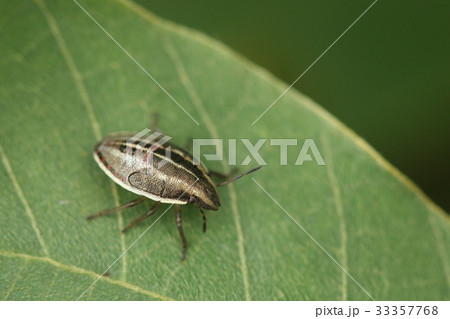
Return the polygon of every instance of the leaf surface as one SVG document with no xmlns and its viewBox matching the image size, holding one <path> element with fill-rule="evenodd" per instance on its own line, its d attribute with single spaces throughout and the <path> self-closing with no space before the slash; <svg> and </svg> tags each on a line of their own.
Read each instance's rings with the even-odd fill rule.
<svg viewBox="0 0 450 319">
<path fill-rule="evenodd" d="M 35 0 L 17 3 L 3 1 L 0 5 L 2 123 L 0 139 L 0 204 L 1 246 L 0 297 L 4 300 L 90 300 L 352 300 L 449 299 L 450 271 L 450 219 L 410 182 L 360 138 L 308 98 L 291 89 L 253 126 L 254 121 L 288 86 L 216 42 L 198 33 L 159 19 L 130 1 L 79 1 L 82 5 L 115 40 L 111 39 L 75 2 Z M 151 202 L 88 223 L 84 218 L 100 210 L 127 202 L 136 196 L 112 183 L 92 159 L 92 146 L 106 134 L 122 131 L 139 131 L 149 126 L 151 113 L 159 113 L 159 127 L 181 146 L 190 138 L 210 138 L 237 139 L 237 160 L 240 164 L 248 154 L 240 138 L 248 139 L 254 144 L 261 138 L 268 139 L 259 152 L 268 165 L 254 174 L 220 189 L 222 205 L 218 212 L 207 212 L 208 232 L 202 235 L 201 213 L 194 207 L 182 206 L 185 233 L 189 244 L 186 262 L 180 263 L 180 240 L 175 224 L 173 208 L 159 210 L 161 218 L 152 226 L 155 216 L 124 235 L 118 231 L 148 209 Z M 327 165 L 321 166 L 314 161 L 294 165 L 305 139 L 313 139 Z M 297 139 L 298 145 L 288 147 L 287 165 L 280 165 L 280 147 L 269 144 L 274 138 Z M 212 169 L 226 172 L 230 170 L 225 161 L 206 163 Z M 107 276 L 99 277 L 111 265 Z"/>
</svg>

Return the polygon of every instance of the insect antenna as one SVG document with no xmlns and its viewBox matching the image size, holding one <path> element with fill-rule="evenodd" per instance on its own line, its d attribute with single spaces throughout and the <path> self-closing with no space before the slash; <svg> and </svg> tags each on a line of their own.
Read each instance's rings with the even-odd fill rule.
<svg viewBox="0 0 450 319">
<path fill-rule="evenodd" d="M 251 169 L 234 177 L 227 180 L 221 183 L 215 185 L 219 186 L 222 186 L 230 183 L 246 175 L 256 171 L 257 170 L 261 168 L 261 166 L 258 166 L 258 167 Z"/>
</svg>

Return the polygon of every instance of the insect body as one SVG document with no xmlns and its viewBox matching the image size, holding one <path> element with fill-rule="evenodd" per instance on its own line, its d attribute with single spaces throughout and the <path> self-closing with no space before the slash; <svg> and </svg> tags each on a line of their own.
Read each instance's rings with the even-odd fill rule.
<svg viewBox="0 0 450 319">
<path fill-rule="evenodd" d="M 217 210 L 220 205 L 220 201 L 216 186 L 208 175 L 208 171 L 202 165 L 195 165 L 191 156 L 181 149 L 173 145 L 161 145 L 160 139 L 154 140 L 135 138 L 136 134 L 130 133 L 118 133 L 105 138 L 95 147 L 94 158 L 105 173 L 117 183 L 126 189 L 137 194 L 162 203 L 181 204 L 191 203 L 208 210 Z"/>
<path fill-rule="evenodd" d="M 142 202 L 148 197 L 156 202 L 148 212 L 135 220 L 121 231 L 126 231 L 138 223 L 152 215 L 157 209 L 161 203 L 175 204 L 178 229 L 182 240 L 183 250 L 181 259 L 184 260 L 187 246 L 187 242 L 183 232 L 180 205 L 189 203 L 198 206 L 202 214 L 203 220 L 203 231 L 206 232 L 206 218 L 202 208 L 206 210 L 219 210 L 220 200 L 216 185 L 209 176 L 214 175 L 227 179 L 224 183 L 218 184 L 218 186 L 226 184 L 260 168 L 258 167 L 230 179 L 223 175 L 206 169 L 201 165 L 194 164 L 193 157 L 180 148 L 166 143 L 169 138 L 162 136 L 160 132 L 155 132 L 151 136 L 143 138 L 142 134 L 126 133 L 117 133 L 106 137 L 94 148 L 94 158 L 102 170 L 119 185 L 132 192 L 143 196 L 128 203 L 115 208 L 104 210 L 94 215 L 88 216 L 88 220 L 116 212 L 122 209 L 134 206 Z"/>
</svg>

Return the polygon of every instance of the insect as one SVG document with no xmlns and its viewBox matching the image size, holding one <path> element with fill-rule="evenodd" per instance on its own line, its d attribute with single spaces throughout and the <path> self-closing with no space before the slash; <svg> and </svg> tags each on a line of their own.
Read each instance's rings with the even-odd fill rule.
<svg viewBox="0 0 450 319">
<path fill-rule="evenodd" d="M 137 205 L 149 198 L 155 202 L 148 212 L 134 220 L 121 231 L 125 232 L 155 213 L 162 203 L 175 204 L 176 221 L 182 244 L 182 250 L 181 261 L 185 259 L 187 247 L 187 241 L 182 228 L 181 205 L 186 204 L 194 204 L 199 208 L 203 221 L 203 232 L 206 232 L 206 217 L 203 210 L 218 210 L 220 203 L 220 198 L 216 187 L 225 185 L 241 177 L 257 170 L 262 167 L 257 167 L 231 178 L 226 175 L 216 172 L 207 170 L 203 165 L 196 165 L 192 156 L 183 149 L 167 142 L 167 138 L 155 129 L 153 134 L 144 138 L 142 134 L 128 133 L 118 133 L 107 136 L 94 147 L 94 158 L 102 170 L 115 182 L 124 188 L 142 196 L 127 203 L 114 208 L 103 210 L 86 218 L 89 220 L 110 214 Z M 215 184 L 211 178 L 212 174 L 226 181 Z"/>
</svg>

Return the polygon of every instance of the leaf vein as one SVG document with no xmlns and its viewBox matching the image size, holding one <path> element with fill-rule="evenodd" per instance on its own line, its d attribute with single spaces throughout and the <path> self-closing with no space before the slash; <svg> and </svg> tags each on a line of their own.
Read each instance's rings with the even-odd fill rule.
<svg viewBox="0 0 450 319">
<path fill-rule="evenodd" d="M 163 33 L 164 46 L 175 66 L 177 72 L 183 85 L 201 116 L 210 134 L 213 138 L 218 139 L 219 135 L 216 127 L 209 116 L 204 107 L 201 99 L 198 95 L 191 81 L 177 52 L 171 43 L 169 38 Z M 236 192 L 232 184 L 229 184 L 229 189 L 231 205 L 231 209 L 233 213 L 237 235 L 237 242 L 241 265 L 242 278 L 244 287 L 245 299 L 247 300 L 251 300 L 247 266 L 244 243 L 244 237 L 241 225 L 239 210 L 237 204 L 237 197 Z M 226 168 L 226 163 L 222 163 L 225 170 Z"/>
<path fill-rule="evenodd" d="M 33 261 L 45 263 L 53 266 L 59 269 L 70 272 L 70 273 L 86 275 L 97 279 L 100 275 L 92 271 L 79 267 L 72 265 L 62 263 L 56 260 L 49 257 L 43 257 L 35 256 L 27 254 L 10 252 L 8 251 L 0 250 L 0 255 L 5 257 L 12 258 L 20 258 L 29 261 Z M 135 292 L 149 296 L 156 299 L 169 301 L 174 299 L 164 295 L 148 290 L 136 285 L 126 282 L 102 276 L 100 279 L 111 284 L 122 287 Z"/>
<path fill-rule="evenodd" d="M 339 228 L 341 240 L 341 262 L 344 269 L 348 270 L 347 251 L 347 233 L 344 213 L 340 190 L 339 184 L 335 173 L 335 169 L 333 165 L 331 150 L 328 139 L 325 135 L 321 135 L 323 147 L 327 157 L 327 163 L 326 165 L 328 178 L 330 182 L 333 193 L 333 197 L 339 222 Z M 348 291 L 347 274 L 343 271 L 341 271 L 342 285 L 342 300 L 348 300 Z"/>
<path fill-rule="evenodd" d="M 32 227 L 37 237 L 39 243 L 45 255 L 48 256 L 49 254 L 48 249 L 38 227 L 33 211 L 32 211 L 28 202 L 21 188 L 13 171 L 8 158 L 4 151 L 2 146 L 0 144 L 0 153 L 5 168 L 9 176 L 17 194 L 21 202 L 25 209 L 25 211 L 29 218 L 31 222 Z"/>
<path fill-rule="evenodd" d="M 436 204 L 410 179 L 384 158 L 369 144 L 352 130 L 326 110 L 318 106 L 314 101 L 297 91 L 294 90 L 289 93 L 293 98 L 299 102 L 301 106 L 309 110 L 342 133 L 346 137 L 369 156 L 382 168 L 391 174 L 397 179 L 406 187 L 411 191 L 421 200 L 425 203 L 426 207 L 435 212 L 448 221 L 450 221 L 449 215 L 440 207 Z M 284 84 L 276 79 L 277 86 L 282 88 Z M 258 69 L 259 72 L 268 76 L 265 71 Z"/>
<path fill-rule="evenodd" d="M 48 24 L 50 31 L 53 35 L 72 76 L 79 94 L 87 112 L 96 140 L 101 140 L 101 133 L 99 124 L 95 116 L 94 109 L 84 84 L 82 75 L 78 70 L 73 58 L 65 41 L 63 38 L 56 20 L 47 8 L 44 0 L 34 0 L 42 12 Z M 111 187 L 114 200 L 116 206 L 120 206 L 116 186 L 112 180 L 111 182 Z M 126 277 L 126 254 L 122 258 L 122 274 L 124 280 Z M 123 221 L 121 212 L 118 212 L 118 225 L 119 229 L 123 229 Z M 122 251 L 125 251 L 125 237 L 121 233 L 120 238 Z"/>
</svg>

